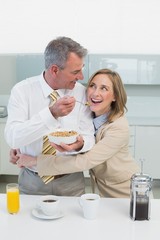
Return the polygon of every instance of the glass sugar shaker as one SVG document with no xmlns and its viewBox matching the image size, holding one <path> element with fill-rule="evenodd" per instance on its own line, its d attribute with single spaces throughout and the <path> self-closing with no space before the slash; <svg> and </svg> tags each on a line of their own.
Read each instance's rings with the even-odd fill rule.
<svg viewBox="0 0 160 240">
<path fill-rule="evenodd" d="M 151 185 L 152 179 L 149 175 L 145 174 L 143 174 L 142 169 L 142 165 L 143 163 L 141 161 L 141 173 L 134 174 L 131 179 L 131 190 L 130 209 L 130 216 L 132 220 L 149 220 L 151 211 L 150 208 L 150 199 L 152 184 Z"/>
</svg>

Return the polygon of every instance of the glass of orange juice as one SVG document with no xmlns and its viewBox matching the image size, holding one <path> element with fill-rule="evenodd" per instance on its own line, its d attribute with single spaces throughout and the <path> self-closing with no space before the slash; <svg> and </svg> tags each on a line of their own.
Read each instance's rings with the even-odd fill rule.
<svg viewBox="0 0 160 240">
<path fill-rule="evenodd" d="M 14 214 L 18 213 L 20 206 L 19 187 L 17 183 L 10 183 L 6 185 L 7 201 L 7 207 L 8 211 L 10 214 Z"/>
</svg>

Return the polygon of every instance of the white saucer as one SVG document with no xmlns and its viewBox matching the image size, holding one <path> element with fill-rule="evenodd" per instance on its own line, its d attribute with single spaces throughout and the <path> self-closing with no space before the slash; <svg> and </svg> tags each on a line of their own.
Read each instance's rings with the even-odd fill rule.
<svg viewBox="0 0 160 240">
<path fill-rule="evenodd" d="M 32 211 L 32 215 L 37 218 L 42 219 L 50 220 L 53 219 L 57 219 L 62 217 L 65 215 L 60 211 L 58 212 L 54 215 L 48 216 L 50 215 L 45 215 L 40 209 L 36 208 L 35 207 Z"/>
</svg>

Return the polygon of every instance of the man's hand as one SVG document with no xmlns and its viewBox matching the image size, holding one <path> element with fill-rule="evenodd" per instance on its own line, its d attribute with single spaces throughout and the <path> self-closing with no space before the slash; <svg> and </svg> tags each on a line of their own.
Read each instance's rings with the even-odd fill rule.
<svg viewBox="0 0 160 240">
<path fill-rule="evenodd" d="M 84 144 L 83 138 L 80 134 L 77 138 L 77 141 L 74 143 L 70 144 L 66 144 L 62 143 L 59 145 L 50 142 L 50 143 L 54 148 L 60 152 L 66 152 L 79 151 L 81 150 Z"/>
<path fill-rule="evenodd" d="M 20 158 L 16 155 L 20 153 L 20 150 L 18 149 L 11 149 L 10 152 L 10 162 L 14 164 L 16 164 L 18 159 Z"/>
<path fill-rule="evenodd" d="M 37 158 L 35 157 L 33 157 L 29 155 L 18 153 L 20 154 L 17 154 L 18 157 L 17 166 L 21 168 L 22 167 L 29 167 L 36 166 L 37 162 Z"/>
<path fill-rule="evenodd" d="M 49 108 L 53 116 L 56 118 L 68 115 L 73 109 L 75 105 L 76 101 L 74 97 L 66 96 L 64 97 L 59 99 Z"/>
</svg>

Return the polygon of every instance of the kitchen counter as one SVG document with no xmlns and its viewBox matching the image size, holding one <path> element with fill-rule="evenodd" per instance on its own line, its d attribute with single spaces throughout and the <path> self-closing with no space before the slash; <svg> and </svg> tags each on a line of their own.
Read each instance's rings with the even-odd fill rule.
<svg viewBox="0 0 160 240">
<path fill-rule="evenodd" d="M 127 116 L 126 114 L 129 124 L 130 125 L 137 125 L 141 126 L 139 125 L 148 126 L 160 126 L 160 117 L 143 117 Z M 7 119 L 7 117 L 3 118 L 0 118 L 0 123 L 6 123 Z"/>
<path fill-rule="evenodd" d="M 61 210 L 64 215 L 62 218 L 51 220 L 46 220 L 37 218 L 32 215 L 32 212 L 40 196 L 20 195 L 21 205 L 20 212 L 14 216 L 7 213 L 6 206 L 6 194 L 0 194 L 0 223 L 1 235 L 4 239 L 9 240 L 13 238 L 20 240 L 36 239 L 41 240 L 47 239 L 70 240 L 75 240 L 89 239 L 93 240 L 102 239 L 108 239 L 115 240 L 119 239 L 128 240 L 139 240 L 146 239 L 144 240 L 159 239 L 160 217 L 160 199 L 151 199 L 151 219 L 148 221 L 132 221 L 129 216 L 129 211 L 130 199 L 119 199 L 105 198 L 101 199 L 99 213 L 96 220 L 86 220 L 83 216 L 78 197 L 61 197 Z"/>
<path fill-rule="evenodd" d="M 5 118 L 0 118 L 0 123 L 6 123 L 7 119 L 7 117 L 3 117 Z"/>
<path fill-rule="evenodd" d="M 160 107 L 159 109 L 160 103 L 160 97 L 146 97 L 130 96 L 129 98 L 128 96 L 127 105 L 128 111 L 126 115 L 128 119 L 130 125 L 156 126 L 160 125 Z"/>
<path fill-rule="evenodd" d="M 160 117 L 139 117 L 131 116 L 127 116 L 127 118 L 130 126 L 131 125 L 146 126 L 160 126 Z"/>
<path fill-rule="evenodd" d="M 153 126 L 160 126 L 160 107 L 159 109 L 160 103 L 160 97 L 146 97 L 132 96 L 128 96 L 127 99 L 127 105 L 128 111 L 126 114 L 128 120 L 130 125 L 134 125 Z M 7 106 L 9 95 L 0 95 L 0 99 L 1 105 L 3 105 Z M 0 118 L 0 123 L 5 123 L 7 119 L 8 118 Z"/>
</svg>

